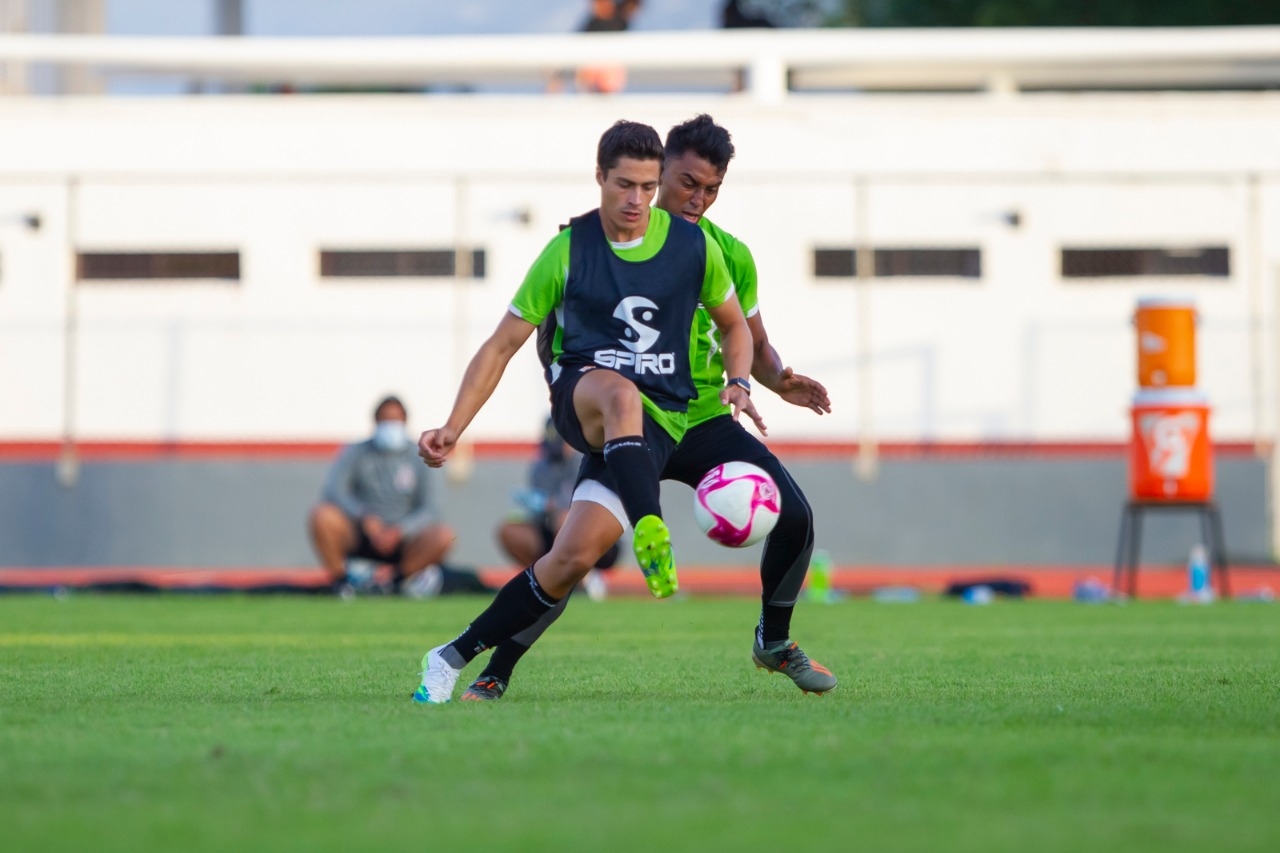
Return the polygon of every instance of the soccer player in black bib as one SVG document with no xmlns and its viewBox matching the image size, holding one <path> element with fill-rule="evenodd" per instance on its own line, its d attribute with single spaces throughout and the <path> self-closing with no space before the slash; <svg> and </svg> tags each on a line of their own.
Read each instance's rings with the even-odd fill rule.
<svg viewBox="0 0 1280 853">
<path fill-rule="evenodd" d="M 444 425 L 421 434 L 418 453 L 430 467 L 439 467 L 496 386 L 507 364 L 536 328 L 557 430 L 571 446 L 586 454 L 574 502 L 550 552 L 504 586 L 489 607 L 450 643 L 431 649 L 423 658 L 423 679 L 413 698 L 420 703 L 449 702 L 461 669 L 480 652 L 532 628 L 545 613 L 561 605 L 574 586 L 630 525 L 636 558 L 654 595 L 662 599 L 677 591 L 677 579 L 668 530 L 660 514 L 658 475 L 686 428 L 688 403 L 697 395 L 690 368 L 689 334 L 700 303 L 720 332 L 726 369 L 741 382 L 726 387 L 720 398 L 736 415 L 745 413 L 765 431 L 745 386 L 752 359 L 752 339 L 718 245 L 695 225 L 649 206 L 659 185 L 664 154 L 660 136 L 648 125 L 619 121 L 602 136 L 597 153 L 597 182 L 601 188 L 601 208 L 576 218 L 550 242 L 533 265 L 498 327 L 469 363 L 452 410 Z"/>
<path fill-rule="evenodd" d="M 751 655 L 757 667 L 788 675 L 804 692 L 823 693 L 836 687 L 836 677 L 790 640 L 790 623 L 814 547 L 813 513 L 802 491 L 778 458 L 735 419 L 720 399 L 727 380 L 719 338 L 709 317 L 701 311 L 696 315 L 691 364 L 698 395 L 690 404 L 688 428 L 675 451 L 669 456 L 661 476 L 695 486 L 712 467 L 730 461 L 747 461 L 768 471 L 780 490 L 781 516 L 766 542 L 761 560 L 762 602 Z M 697 225 L 720 246 L 753 336 L 752 379 L 790 403 L 823 414 L 830 411 L 829 395 L 821 384 L 786 367 L 769 340 L 758 308 L 756 264 L 748 246 L 704 217 L 716 199 L 734 151 L 730 134 L 705 113 L 672 128 L 666 139 L 664 167 L 656 204 L 673 216 Z M 462 695 L 465 700 L 499 699 L 510 682 L 515 665 L 530 645 L 562 611 L 562 607 L 548 612 L 532 630 L 497 647 L 484 670 Z"/>
</svg>

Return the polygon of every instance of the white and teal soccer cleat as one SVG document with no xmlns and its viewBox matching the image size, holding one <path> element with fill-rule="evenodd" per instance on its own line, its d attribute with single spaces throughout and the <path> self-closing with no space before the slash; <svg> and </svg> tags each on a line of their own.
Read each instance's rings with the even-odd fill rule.
<svg viewBox="0 0 1280 853">
<path fill-rule="evenodd" d="M 430 650 L 422 659 L 422 681 L 412 696 L 414 702 L 420 704 L 442 704 L 451 701 L 453 692 L 461 671 L 450 666 L 440 653 L 444 645 Z"/>
</svg>

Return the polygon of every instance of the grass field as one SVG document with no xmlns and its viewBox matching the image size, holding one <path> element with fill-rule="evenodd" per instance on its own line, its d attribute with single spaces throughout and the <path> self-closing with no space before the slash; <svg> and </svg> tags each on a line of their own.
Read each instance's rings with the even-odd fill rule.
<svg viewBox="0 0 1280 853">
<path fill-rule="evenodd" d="M 741 851 L 845 850 L 1280 850 L 1280 607 L 1243 604 L 1185 607 L 1155 601 L 1108 607 L 1034 601 L 975 607 L 941 601 L 891 606 L 863 600 L 798 608 L 793 635 L 843 679 L 828 697 L 803 696 L 785 679 L 755 671 L 747 660 L 755 605 L 748 599 L 577 602 L 526 661 L 507 697 L 497 703 L 418 707 L 409 702 L 422 652 L 456 633 L 484 602 L 201 597 L 0 598 L 0 848 L 6 851 L 353 850 Z"/>
</svg>

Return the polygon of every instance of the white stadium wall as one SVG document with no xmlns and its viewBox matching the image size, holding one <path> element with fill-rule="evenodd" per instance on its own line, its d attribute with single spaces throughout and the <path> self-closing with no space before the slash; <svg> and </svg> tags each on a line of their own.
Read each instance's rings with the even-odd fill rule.
<svg viewBox="0 0 1280 853">
<path fill-rule="evenodd" d="M 757 394 L 774 437 L 797 441 L 851 441 L 870 433 L 883 441 L 1123 441 L 1136 369 L 1132 314 L 1138 297 L 1190 296 L 1199 307 L 1199 385 L 1213 403 L 1215 439 L 1259 442 L 1277 431 L 1277 271 L 1280 267 L 1280 98 L 1273 93 L 792 96 L 774 105 L 733 95 L 592 97 L 349 96 L 0 100 L 0 441 L 117 440 L 338 441 L 365 432 L 373 401 L 388 390 L 404 395 L 417 426 L 429 426 L 448 412 L 464 363 L 497 322 L 525 270 L 562 221 L 595 205 L 594 152 L 599 134 L 617 117 L 646 121 L 661 130 L 705 110 L 731 130 L 739 152 L 712 218 L 752 246 L 760 269 L 762 314 L 786 362 L 828 384 L 835 411 L 823 419 Z M 977 277 L 815 277 L 814 250 L 861 245 L 890 249 L 977 249 L 981 268 Z M 1061 273 L 1062 248 L 1227 249 L 1227 274 L 1067 279 Z M 239 280 L 76 280 L 76 253 L 238 252 Z M 483 248 L 484 276 L 323 278 L 321 250 L 442 250 Z M 475 440 L 528 440 L 547 404 L 532 344 L 520 353 L 469 434 Z"/>
</svg>

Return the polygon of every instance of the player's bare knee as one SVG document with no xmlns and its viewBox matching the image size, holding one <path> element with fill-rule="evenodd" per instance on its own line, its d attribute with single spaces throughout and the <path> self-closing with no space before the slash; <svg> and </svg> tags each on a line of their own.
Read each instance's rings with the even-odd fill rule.
<svg viewBox="0 0 1280 853">
<path fill-rule="evenodd" d="M 433 543 L 439 547 L 450 547 L 457 538 L 456 532 L 452 527 L 444 524 L 439 524 L 429 528 L 427 532 Z"/>
<path fill-rule="evenodd" d="M 549 561 L 548 565 L 549 575 L 559 582 L 571 585 L 581 580 L 593 567 L 598 555 L 590 556 L 590 550 L 580 546 L 567 544 L 561 545 L 558 539 L 557 544 L 548 555 Z"/>
<path fill-rule="evenodd" d="M 607 384 L 599 393 L 597 398 L 607 423 L 640 419 L 644 413 L 640 394 L 635 385 L 627 381 L 615 381 Z"/>
<path fill-rule="evenodd" d="M 318 535 L 340 535 L 345 533 L 352 525 L 340 508 L 333 504 L 321 503 L 313 507 L 309 515 L 309 524 L 312 531 Z"/>
</svg>

